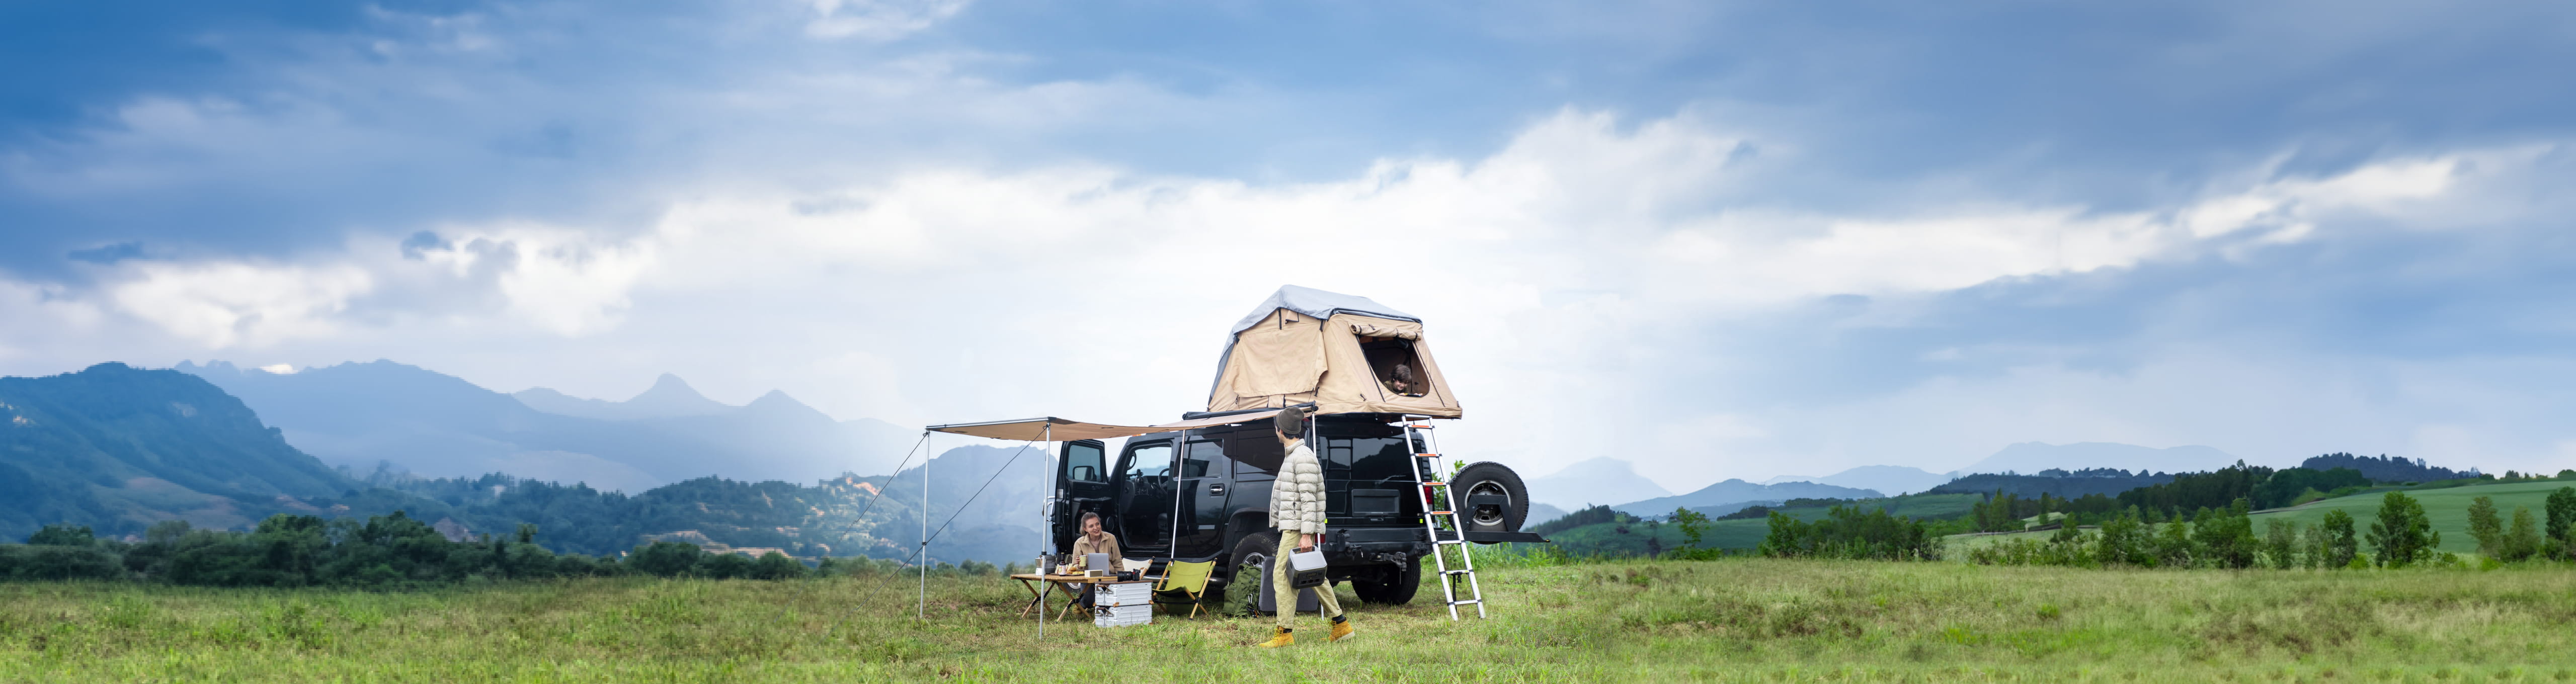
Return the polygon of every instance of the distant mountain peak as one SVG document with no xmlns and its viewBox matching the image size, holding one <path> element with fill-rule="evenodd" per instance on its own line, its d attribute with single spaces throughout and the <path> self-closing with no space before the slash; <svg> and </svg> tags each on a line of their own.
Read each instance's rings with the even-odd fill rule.
<svg viewBox="0 0 2576 684">
<path fill-rule="evenodd" d="M 659 375 L 653 385 L 643 392 L 626 401 L 630 404 L 681 405 L 692 405 L 721 407 L 726 406 L 706 397 L 677 375 L 665 372 Z"/>
</svg>

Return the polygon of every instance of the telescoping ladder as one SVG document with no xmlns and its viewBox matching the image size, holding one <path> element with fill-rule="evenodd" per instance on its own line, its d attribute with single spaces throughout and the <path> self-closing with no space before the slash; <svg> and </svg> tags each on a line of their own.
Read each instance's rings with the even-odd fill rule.
<svg viewBox="0 0 2576 684">
<path fill-rule="evenodd" d="M 1458 606 L 1473 604 L 1479 618 L 1487 618 L 1474 570 L 1472 556 L 1456 511 L 1456 498 L 1449 485 L 1451 471 L 1445 457 L 1438 453 L 1429 437 L 1432 426 L 1425 420 L 1407 419 L 1404 427 L 1407 447 L 1413 450 L 1415 488 L 1424 512 L 1422 519 L 1432 543 L 1432 557 L 1452 621 L 1460 619 Z M 1455 549 L 1459 569 L 1451 569 L 1448 549 Z M 1458 580 L 1463 577 L 1465 598 L 1461 598 Z"/>
</svg>

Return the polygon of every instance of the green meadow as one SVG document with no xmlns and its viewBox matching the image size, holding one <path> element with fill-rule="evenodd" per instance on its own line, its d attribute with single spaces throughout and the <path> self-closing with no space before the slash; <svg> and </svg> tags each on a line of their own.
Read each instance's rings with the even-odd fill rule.
<svg viewBox="0 0 2576 684">
<path fill-rule="evenodd" d="M 1190 681 L 2175 681 L 2576 682 L 2576 566 L 2539 564 L 2491 570 L 2240 571 L 2087 569 L 1821 560 L 1608 561 L 1556 565 L 1542 559 L 1491 557 L 1483 578 L 1493 617 L 1452 623 L 1428 600 L 1405 607 L 1363 606 L 1345 592 L 1360 634 L 1350 642 L 1320 644 L 1321 620 L 1305 617 L 1299 644 L 1276 652 L 1247 647 L 1267 636 L 1268 618 L 1159 616 L 1154 625 L 1103 630 L 1084 623 L 1052 624 L 1042 640 L 1034 622 L 1017 616 L 1027 596 L 1017 583 L 997 576 L 932 578 L 926 619 L 916 619 L 913 577 L 890 575 L 776 581 L 587 578 L 414 592 L 204 589 L 132 584 L 22 583 L 0 585 L 0 682 L 507 682 Z"/>
</svg>

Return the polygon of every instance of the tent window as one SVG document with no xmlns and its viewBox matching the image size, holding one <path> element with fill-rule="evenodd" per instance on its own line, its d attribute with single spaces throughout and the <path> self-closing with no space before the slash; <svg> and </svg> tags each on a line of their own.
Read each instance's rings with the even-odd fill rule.
<svg viewBox="0 0 2576 684">
<path fill-rule="evenodd" d="M 1388 337 L 1362 337 L 1360 345 L 1381 389 L 1389 395 L 1422 396 L 1428 392 L 1428 375 L 1415 352 L 1412 340 Z"/>
</svg>

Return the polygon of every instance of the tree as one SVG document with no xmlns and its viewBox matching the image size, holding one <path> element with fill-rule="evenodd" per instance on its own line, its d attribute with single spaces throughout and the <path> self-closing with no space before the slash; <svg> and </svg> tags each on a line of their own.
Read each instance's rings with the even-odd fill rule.
<svg viewBox="0 0 2576 684">
<path fill-rule="evenodd" d="M 2440 539 L 2438 532 L 2433 531 L 2426 513 L 2418 501 L 2402 492 L 2390 491 L 2384 498 L 2375 522 L 2370 525 L 2368 539 L 2374 548 L 2376 562 L 2383 567 L 2402 567 L 2429 558 Z"/>
<path fill-rule="evenodd" d="M 2533 515 L 2528 506 L 2516 506 L 2510 527 L 2501 540 L 2502 560 L 2510 562 L 2526 560 L 2540 553 L 2544 543 Z"/>
<path fill-rule="evenodd" d="M 2324 539 L 2321 565 L 2329 569 L 2338 569 L 2346 567 L 2358 556 L 2358 543 L 2355 532 L 2356 520 L 2343 509 L 2328 510 L 2319 527 Z"/>
<path fill-rule="evenodd" d="M 1672 522 L 1678 526 L 1684 534 L 1687 547 L 1697 547 L 1702 543 L 1704 530 L 1710 519 L 1704 514 L 1678 506 L 1672 517 Z"/>
<path fill-rule="evenodd" d="M 2219 567 L 2238 569 L 2250 568 L 2257 559 L 2260 543 L 2252 531 L 2249 501 L 2240 497 L 2224 508 L 2203 509 L 2194 523 L 2194 541 L 2205 550 L 2210 561 Z"/>
<path fill-rule="evenodd" d="M 2146 531 L 2133 510 L 2104 522 L 2101 526 L 2101 532 L 2096 541 L 2096 560 L 2105 564 L 2149 565 L 2152 561 L 2146 550 Z"/>
<path fill-rule="evenodd" d="M 2190 525 L 2176 516 L 2171 521 L 2164 524 L 2154 540 L 2153 549 L 2156 565 L 2166 567 L 2188 567 L 2201 552 L 2194 543 L 2190 531 Z"/>
<path fill-rule="evenodd" d="M 2576 511 L 2576 487 L 2563 487 L 2550 494 L 2545 503 L 2546 519 L 2545 535 L 2555 548 L 2564 549 L 2576 545 L 2576 528 Z"/>
<path fill-rule="evenodd" d="M 656 541 L 649 545 L 639 547 L 625 562 L 636 571 L 659 576 L 668 577 L 679 575 L 699 563 L 700 548 L 693 544 L 664 541 Z"/>
<path fill-rule="evenodd" d="M 2490 496 L 2478 496 L 2473 499 L 2467 510 L 2469 532 L 2478 544 L 2478 553 L 2488 557 L 2499 557 L 2503 535 L 2503 527 L 2495 505 Z"/>
<path fill-rule="evenodd" d="M 2297 567 L 2297 528 L 2294 524 L 2277 517 L 2267 519 L 2267 530 L 2264 549 L 2272 568 L 2285 570 Z"/>
<path fill-rule="evenodd" d="M 56 524 L 43 527 L 29 537 L 26 544 L 33 545 L 66 546 L 84 547 L 93 545 L 96 539 L 91 527 L 65 524 Z"/>
</svg>

